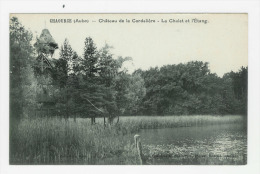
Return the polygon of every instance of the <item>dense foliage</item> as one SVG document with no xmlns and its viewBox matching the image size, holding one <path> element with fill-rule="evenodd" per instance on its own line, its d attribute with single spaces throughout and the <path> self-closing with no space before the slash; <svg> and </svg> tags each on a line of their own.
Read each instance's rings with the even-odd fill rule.
<svg viewBox="0 0 260 174">
<path fill-rule="evenodd" d="M 37 115 L 33 110 L 45 107 L 53 110 L 56 112 L 48 112 L 49 116 L 53 116 L 60 115 L 68 117 L 88 117 L 124 115 L 184 115 L 207 114 L 221 115 L 226 114 L 247 114 L 247 67 L 243 67 L 237 72 L 232 71 L 220 77 L 213 73 L 211 73 L 207 62 L 194 61 L 183 64 L 171 65 L 166 65 L 160 68 L 156 67 L 145 70 L 139 69 L 130 74 L 123 66 L 124 62 L 132 59 L 130 58 L 116 57 L 110 52 L 111 47 L 107 45 L 100 49 L 97 48 L 94 41 L 90 36 L 86 38 L 84 44 L 84 52 L 81 57 L 73 50 L 67 38 L 60 48 L 59 59 L 50 59 L 53 68 L 47 68 L 42 71 L 39 69 L 41 60 L 40 60 L 36 50 L 32 45 L 33 34 L 26 30 L 19 22 L 17 18 L 13 17 L 10 22 L 10 117 L 19 119 L 24 116 L 33 116 Z M 48 95 L 48 100 L 43 101 L 39 101 L 39 92 L 43 95 Z"/>
<path fill-rule="evenodd" d="M 143 99 L 139 108 L 139 114 L 148 115 L 169 115 L 212 114 L 216 115 L 217 114 L 247 114 L 247 68 L 242 67 L 238 72 L 231 72 L 226 74 L 221 78 L 215 74 L 211 73 L 208 67 L 208 63 L 205 63 L 198 61 L 190 62 L 185 64 L 171 65 L 167 65 L 160 68 L 151 68 L 146 71 L 138 70 L 133 74 L 139 73 L 144 80 L 145 84 L 146 94 Z"/>
<path fill-rule="evenodd" d="M 32 33 L 28 31 L 19 23 L 17 18 L 13 17 L 10 22 L 10 107 L 11 105 L 10 112 L 10 116 L 11 120 L 15 119 L 19 120 L 22 116 L 28 114 L 25 110 L 29 107 L 33 107 L 35 102 L 35 96 L 32 90 L 35 85 L 35 79 L 33 73 L 32 67 L 31 66 L 34 62 L 35 55 L 34 54 L 34 49 L 31 43 L 33 37 Z"/>
</svg>

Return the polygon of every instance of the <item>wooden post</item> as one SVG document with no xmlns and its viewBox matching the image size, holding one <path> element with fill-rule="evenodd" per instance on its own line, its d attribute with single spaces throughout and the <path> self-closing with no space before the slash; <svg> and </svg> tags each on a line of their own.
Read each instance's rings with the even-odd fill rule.
<svg viewBox="0 0 260 174">
<path fill-rule="evenodd" d="M 135 142 L 135 146 L 137 150 L 139 160 L 141 165 L 143 164 L 143 160 L 144 160 L 143 156 L 141 143 L 140 136 L 141 135 L 136 134 L 134 137 Z"/>
<path fill-rule="evenodd" d="M 76 115 L 74 113 L 74 117 L 72 118 L 74 118 L 74 122 L 76 122 Z"/>
<path fill-rule="evenodd" d="M 67 121 L 69 117 L 68 111 L 69 113 L 68 108 L 68 91 L 67 86 L 65 87 L 66 91 L 66 117 Z"/>
<path fill-rule="evenodd" d="M 93 125 L 93 117 L 91 115 L 91 125 Z"/>
</svg>

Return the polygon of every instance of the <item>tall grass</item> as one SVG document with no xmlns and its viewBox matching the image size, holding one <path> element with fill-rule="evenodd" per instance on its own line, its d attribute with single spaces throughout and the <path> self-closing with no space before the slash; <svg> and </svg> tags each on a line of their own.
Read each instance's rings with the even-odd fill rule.
<svg viewBox="0 0 260 174">
<path fill-rule="evenodd" d="M 21 121 L 15 134 L 11 135 L 11 139 L 14 145 L 10 160 L 11 164 L 76 164 L 80 163 L 91 164 L 95 162 L 95 160 L 121 155 L 125 150 L 124 148 L 128 142 L 127 137 L 122 135 L 118 130 L 118 127 L 108 127 L 104 128 L 103 125 L 98 124 L 93 126 L 91 126 L 89 121 L 81 119 L 76 122 L 76 123 L 71 120 L 67 121 L 54 118 L 51 119 L 43 118 L 29 120 L 28 119 Z"/>
<path fill-rule="evenodd" d="M 88 119 L 78 119 L 75 123 L 72 119 L 66 120 L 55 118 L 45 118 L 25 119 L 20 122 L 15 132 L 10 137 L 11 145 L 10 160 L 10 164 L 138 164 L 133 143 L 133 134 L 138 132 L 140 129 L 153 128 L 170 128 L 184 126 L 198 126 L 215 124 L 238 123 L 243 121 L 243 116 L 227 116 L 223 117 L 203 116 L 153 117 L 143 117 L 122 117 L 118 125 L 104 127 L 100 119 L 96 125 L 91 125 L 90 120 Z"/>
<path fill-rule="evenodd" d="M 242 123 L 246 121 L 244 116 L 234 115 L 219 116 L 203 115 L 195 115 L 193 116 L 165 116 L 161 117 L 155 116 L 156 117 L 146 116 L 125 117 L 119 118 L 121 119 L 120 121 L 123 126 L 124 127 L 128 130 L 135 131 L 139 131 L 139 129 L 147 129 L 168 128 L 182 127 L 201 126 L 209 125 L 224 124 L 231 124 Z"/>
</svg>

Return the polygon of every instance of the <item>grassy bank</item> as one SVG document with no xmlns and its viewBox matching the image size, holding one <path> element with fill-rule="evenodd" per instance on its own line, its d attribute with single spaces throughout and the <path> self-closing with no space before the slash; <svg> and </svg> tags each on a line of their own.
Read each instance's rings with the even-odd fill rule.
<svg viewBox="0 0 260 174">
<path fill-rule="evenodd" d="M 150 129 L 165 128 L 185 127 L 198 126 L 211 125 L 222 124 L 227 124 L 240 123 L 245 121 L 243 116 L 233 115 L 220 116 L 200 115 L 194 116 L 165 116 L 161 117 L 157 116 L 152 117 L 144 116 L 126 117 L 122 117 L 120 121 L 128 130 Z"/>
<path fill-rule="evenodd" d="M 10 164 L 138 164 L 135 148 L 133 144 L 133 134 L 138 132 L 140 129 L 153 128 L 170 128 L 187 126 L 199 126 L 216 124 L 239 123 L 243 122 L 243 116 L 226 116 L 222 117 L 212 116 L 189 116 L 143 117 L 122 117 L 119 124 L 115 126 L 108 126 L 104 128 L 102 121 L 102 119 L 97 119 L 97 125 L 91 125 L 89 119 L 77 119 L 77 123 L 72 120 L 67 121 L 56 118 L 48 118 L 26 119 L 22 120 L 19 124 L 16 132 L 10 136 L 11 151 L 10 156 Z"/>
</svg>

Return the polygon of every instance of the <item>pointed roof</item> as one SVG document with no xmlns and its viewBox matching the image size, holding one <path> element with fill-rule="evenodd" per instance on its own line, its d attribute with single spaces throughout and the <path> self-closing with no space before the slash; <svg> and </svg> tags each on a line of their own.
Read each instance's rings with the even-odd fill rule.
<svg viewBox="0 0 260 174">
<path fill-rule="evenodd" d="M 36 47 L 37 51 L 41 53 L 50 54 L 51 56 L 53 55 L 55 50 L 58 49 L 58 45 L 53 38 L 48 29 L 43 29 L 41 34 L 39 38 L 37 38 L 37 40 L 35 44 L 33 45 Z"/>
</svg>

